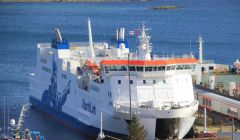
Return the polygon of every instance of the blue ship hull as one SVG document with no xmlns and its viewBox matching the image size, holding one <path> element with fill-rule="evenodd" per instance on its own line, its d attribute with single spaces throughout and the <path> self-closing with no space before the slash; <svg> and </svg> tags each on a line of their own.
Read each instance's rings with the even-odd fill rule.
<svg viewBox="0 0 240 140">
<path fill-rule="evenodd" d="M 97 137 L 100 131 L 100 129 L 92 126 L 87 125 L 79 121 L 75 118 L 63 112 L 48 106 L 41 101 L 30 95 L 29 98 L 30 103 L 34 106 L 38 108 L 45 113 L 46 113 L 51 116 L 58 121 L 63 122 L 63 124 L 64 124 L 70 127 L 87 135 L 93 137 Z M 128 136 L 121 134 L 117 133 L 108 131 L 103 131 L 106 135 L 113 136 L 119 138 L 125 138 Z"/>
</svg>

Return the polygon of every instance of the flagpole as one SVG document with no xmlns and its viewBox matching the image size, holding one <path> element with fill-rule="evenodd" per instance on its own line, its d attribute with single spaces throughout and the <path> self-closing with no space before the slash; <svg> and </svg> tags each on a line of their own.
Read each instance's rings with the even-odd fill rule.
<svg viewBox="0 0 240 140">
<path fill-rule="evenodd" d="M 131 104 L 131 93 L 130 80 L 130 68 L 129 64 L 130 60 L 129 61 L 130 57 L 130 53 L 128 53 L 128 76 L 129 80 L 128 78 L 129 82 L 128 81 L 129 85 L 129 97 L 130 103 L 129 101 L 130 105 L 129 103 L 130 107 L 130 126 L 131 124 L 132 117 Z"/>
</svg>

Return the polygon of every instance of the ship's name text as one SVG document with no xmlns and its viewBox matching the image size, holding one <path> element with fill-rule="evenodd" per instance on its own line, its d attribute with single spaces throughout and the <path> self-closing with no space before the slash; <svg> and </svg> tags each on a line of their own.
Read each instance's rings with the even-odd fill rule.
<svg viewBox="0 0 240 140">
<path fill-rule="evenodd" d="M 92 102 L 88 101 L 88 102 L 84 100 L 86 99 L 82 99 L 82 109 L 83 109 L 88 112 L 94 114 L 96 114 L 96 107 Z"/>
</svg>

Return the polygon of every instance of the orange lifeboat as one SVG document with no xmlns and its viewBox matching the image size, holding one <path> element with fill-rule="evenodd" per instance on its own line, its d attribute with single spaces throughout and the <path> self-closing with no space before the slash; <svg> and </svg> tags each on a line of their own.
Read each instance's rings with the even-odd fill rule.
<svg viewBox="0 0 240 140">
<path fill-rule="evenodd" d="M 84 65 L 84 69 L 87 70 L 91 70 L 94 74 L 99 75 L 100 73 L 100 67 L 97 65 L 91 60 L 87 60 Z"/>
</svg>

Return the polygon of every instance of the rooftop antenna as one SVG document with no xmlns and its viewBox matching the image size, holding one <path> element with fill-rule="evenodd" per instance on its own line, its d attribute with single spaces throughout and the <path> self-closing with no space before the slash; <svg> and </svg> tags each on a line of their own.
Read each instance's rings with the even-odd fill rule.
<svg viewBox="0 0 240 140">
<path fill-rule="evenodd" d="M 94 58 L 95 56 L 93 48 L 92 34 L 91 27 L 91 22 L 89 17 L 88 19 L 88 27 L 89 41 L 89 54 L 91 58 Z"/>
<path fill-rule="evenodd" d="M 59 29 L 57 28 L 54 29 L 56 36 L 56 38 L 58 42 L 62 42 L 62 40 L 63 40 Z"/>
</svg>

